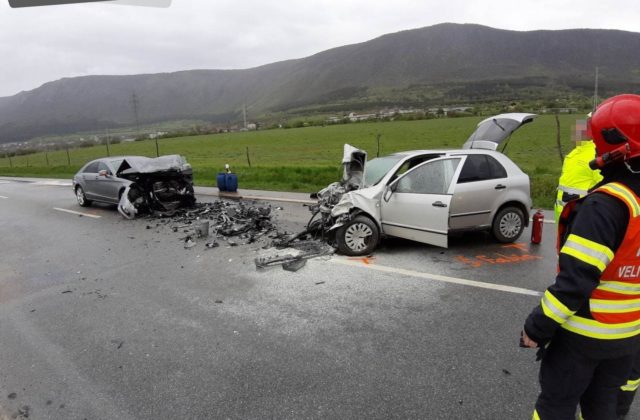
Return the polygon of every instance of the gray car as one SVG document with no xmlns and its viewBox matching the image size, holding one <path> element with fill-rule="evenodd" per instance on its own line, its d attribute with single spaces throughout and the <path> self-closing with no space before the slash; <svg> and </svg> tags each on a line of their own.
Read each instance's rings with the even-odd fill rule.
<svg viewBox="0 0 640 420">
<path fill-rule="evenodd" d="M 73 189 L 79 205 L 85 207 L 90 206 L 93 201 L 102 202 L 112 204 L 118 204 L 121 196 L 126 188 L 133 181 L 116 176 L 117 171 L 120 166 L 126 157 L 113 157 L 93 160 L 84 165 L 74 176 L 72 182 Z"/>
<path fill-rule="evenodd" d="M 447 248 L 450 233 L 474 230 L 489 230 L 497 241 L 506 243 L 517 240 L 528 223 L 530 210 L 532 206 L 529 177 L 505 155 L 496 150 L 518 127 L 533 120 L 535 114 L 511 113 L 494 116 L 479 123 L 477 129 L 460 150 L 420 150 L 397 153 L 366 162 L 366 153 L 345 144 L 345 175 L 340 183 L 334 183 L 318 193 L 319 205 L 313 209 L 319 217 L 316 226 L 322 226 L 324 231 L 341 253 L 348 255 L 365 255 L 373 251 L 382 236 L 399 237 Z"/>
<path fill-rule="evenodd" d="M 79 205 L 85 207 L 90 205 L 94 201 L 118 205 L 118 209 L 125 218 L 132 218 L 139 214 L 154 212 L 171 213 L 179 207 L 193 205 L 195 200 L 191 167 L 181 155 L 167 155 L 156 158 L 137 156 L 109 157 L 94 160 L 84 165 L 73 178 L 72 186 Z"/>
</svg>

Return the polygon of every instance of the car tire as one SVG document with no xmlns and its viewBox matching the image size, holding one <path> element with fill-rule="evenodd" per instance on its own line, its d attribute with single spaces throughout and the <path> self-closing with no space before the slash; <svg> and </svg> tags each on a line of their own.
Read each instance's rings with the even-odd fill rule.
<svg viewBox="0 0 640 420">
<path fill-rule="evenodd" d="M 378 227 L 370 218 L 361 215 L 355 217 L 340 227 L 336 233 L 336 242 L 338 250 L 341 254 L 352 256 L 361 256 L 370 254 L 377 246 L 380 236 Z"/>
<path fill-rule="evenodd" d="M 86 198 L 86 196 L 82 187 L 81 186 L 77 186 L 75 191 L 77 200 L 79 205 L 82 207 L 86 207 L 90 206 L 92 202 Z"/>
<path fill-rule="evenodd" d="M 495 216 L 492 227 L 492 234 L 497 241 L 503 243 L 510 243 L 516 241 L 521 235 L 524 229 L 525 223 L 524 215 L 521 209 L 514 207 L 504 207 Z"/>
</svg>

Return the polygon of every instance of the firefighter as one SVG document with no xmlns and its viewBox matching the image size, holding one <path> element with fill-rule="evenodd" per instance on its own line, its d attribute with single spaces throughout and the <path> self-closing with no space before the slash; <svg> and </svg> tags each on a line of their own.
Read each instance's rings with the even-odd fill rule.
<svg viewBox="0 0 640 420">
<path fill-rule="evenodd" d="M 568 202 L 560 216 L 558 273 L 553 284 L 545 292 L 540 303 L 526 319 L 520 345 L 538 349 L 542 360 L 539 375 L 541 391 L 536 402 L 533 419 L 550 420 L 574 419 L 578 404 L 585 420 L 615 419 L 618 390 L 628 381 L 635 355 L 640 345 L 640 96 L 626 94 L 608 99 L 597 108 L 590 122 L 598 157 L 592 163 L 601 169 L 604 180 L 583 198 Z"/>
<path fill-rule="evenodd" d="M 571 136 L 575 142 L 575 148 L 564 158 L 559 184 L 557 188 L 557 196 L 554 208 L 555 223 L 557 224 L 561 212 L 565 204 L 570 200 L 580 198 L 587 194 L 590 189 L 603 179 L 599 170 L 594 170 L 589 167 L 589 162 L 594 159 L 596 152 L 595 145 L 589 132 L 587 122 L 583 120 L 578 120 Z M 590 118 L 591 114 L 587 116 Z"/>
</svg>

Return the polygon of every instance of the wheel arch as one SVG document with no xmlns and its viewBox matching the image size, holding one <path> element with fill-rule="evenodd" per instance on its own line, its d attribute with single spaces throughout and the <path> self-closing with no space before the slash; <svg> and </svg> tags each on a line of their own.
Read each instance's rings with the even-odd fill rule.
<svg viewBox="0 0 640 420">
<path fill-rule="evenodd" d="M 529 227 L 530 212 L 528 208 L 520 201 L 512 200 L 513 201 L 508 201 L 499 206 L 494 213 L 492 219 L 492 226 L 494 222 L 495 224 L 495 219 L 500 211 L 507 207 L 515 207 L 519 209 L 523 212 L 524 218 L 524 223 L 525 227 Z"/>
<path fill-rule="evenodd" d="M 382 233 L 382 225 L 380 220 L 377 220 L 374 216 L 360 208 L 355 208 L 350 211 L 350 218 L 354 218 L 357 216 L 364 216 L 370 219 L 377 226 L 380 233 L 381 235 Z"/>
</svg>

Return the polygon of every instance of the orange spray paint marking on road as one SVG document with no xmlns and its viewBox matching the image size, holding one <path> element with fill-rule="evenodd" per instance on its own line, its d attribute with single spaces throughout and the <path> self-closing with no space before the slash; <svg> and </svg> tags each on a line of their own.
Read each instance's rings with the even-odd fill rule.
<svg viewBox="0 0 640 420">
<path fill-rule="evenodd" d="M 511 254 L 495 252 L 492 256 L 482 255 L 478 255 L 471 258 L 463 256 L 456 256 L 455 258 L 462 263 L 477 268 L 487 264 L 494 265 L 510 264 L 543 259 L 543 257 L 538 255 L 534 255 L 527 253 L 527 244 L 521 243 L 515 243 L 502 246 L 502 248 L 510 249 L 514 249 L 524 252 L 520 254 L 516 253 L 509 253 Z"/>
<path fill-rule="evenodd" d="M 368 256 L 366 257 L 350 257 L 349 260 L 355 261 L 359 261 L 366 265 L 372 264 L 375 259 L 376 258 L 372 256 Z"/>
</svg>

